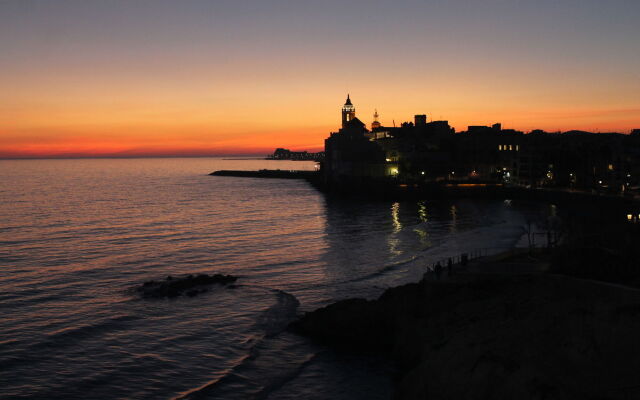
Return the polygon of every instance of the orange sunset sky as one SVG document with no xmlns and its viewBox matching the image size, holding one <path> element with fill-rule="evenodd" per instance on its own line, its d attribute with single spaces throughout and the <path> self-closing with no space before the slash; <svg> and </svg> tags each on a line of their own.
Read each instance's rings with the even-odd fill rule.
<svg viewBox="0 0 640 400">
<path fill-rule="evenodd" d="M 267 154 L 277 147 L 316 151 L 322 148 L 324 138 L 340 124 L 340 108 L 349 92 L 360 119 L 369 124 L 377 107 L 383 124 L 411 120 L 414 114 L 425 113 L 432 119 L 447 119 L 456 130 L 500 121 L 504 127 L 520 129 L 615 131 L 626 133 L 640 126 L 640 3 L 635 1 L 503 1 L 325 1 L 321 2 L 289 1 L 61 1 L 53 2 L 22 0 L 0 2 L 0 157 L 114 156 Z"/>
</svg>

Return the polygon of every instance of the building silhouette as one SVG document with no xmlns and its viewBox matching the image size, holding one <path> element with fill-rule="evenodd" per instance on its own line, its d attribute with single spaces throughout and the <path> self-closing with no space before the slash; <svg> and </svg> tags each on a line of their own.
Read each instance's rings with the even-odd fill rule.
<svg viewBox="0 0 640 400">
<path fill-rule="evenodd" d="M 371 129 L 372 131 L 376 129 L 381 127 L 381 123 L 378 121 L 379 115 L 376 108 L 375 108 L 373 116 L 374 120 L 371 125 Z"/>
<path fill-rule="evenodd" d="M 351 121 L 356 118 L 355 111 L 356 111 L 350 99 L 349 95 L 348 95 L 345 103 L 342 108 L 342 128 L 345 128 L 347 124 Z"/>
<path fill-rule="evenodd" d="M 383 182 L 396 182 L 400 184 L 485 182 L 532 187 L 550 187 L 625 194 L 639 193 L 640 161 L 640 130 L 635 130 L 629 135 L 617 133 L 594 133 L 579 131 L 552 133 L 536 130 L 526 133 L 511 129 L 504 129 L 499 122 L 490 126 L 469 126 L 466 131 L 456 132 L 447 121 L 429 121 L 426 114 L 415 115 L 414 121 L 401 123 L 399 127 L 385 127 L 378 120 L 378 111 L 374 112 L 370 131 L 356 116 L 355 108 L 349 95 L 342 109 L 342 128 L 325 139 L 325 159 L 322 168 L 326 182 L 330 184 L 351 184 Z"/>
</svg>

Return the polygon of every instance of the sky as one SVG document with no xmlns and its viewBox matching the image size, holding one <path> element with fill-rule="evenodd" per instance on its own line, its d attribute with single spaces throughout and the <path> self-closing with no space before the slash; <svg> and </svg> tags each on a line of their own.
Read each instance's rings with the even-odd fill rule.
<svg viewBox="0 0 640 400">
<path fill-rule="evenodd" d="M 414 114 L 427 114 L 430 120 L 446 119 L 457 129 L 501 122 L 505 128 L 558 130 L 629 131 L 640 126 L 640 0 L 433 0 L 359 1 L 132 0 L 0 0 L 0 157 L 114 156 L 267 154 L 277 147 L 315 151 L 323 148 L 323 139 L 340 126 L 340 108 L 349 92 L 359 118 L 369 125 L 376 107 L 383 125 L 412 120 Z"/>
</svg>

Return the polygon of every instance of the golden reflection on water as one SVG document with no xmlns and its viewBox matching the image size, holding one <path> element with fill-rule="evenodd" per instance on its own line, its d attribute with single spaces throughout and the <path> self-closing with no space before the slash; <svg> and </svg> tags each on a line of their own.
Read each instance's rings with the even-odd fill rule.
<svg viewBox="0 0 640 400">
<path fill-rule="evenodd" d="M 428 222 L 428 215 L 426 203 L 425 201 L 419 201 L 418 204 L 418 215 L 419 219 L 422 223 L 420 227 L 414 229 L 414 232 L 417 234 L 422 248 L 427 248 L 431 246 L 431 242 L 429 239 L 429 234 L 425 228 L 426 222 Z"/>
<path fill-rule="evenodd" d="M 401 255 L 402 251 L 398 249 L 400 243 L 400 239 L 396 236 L 402 229 L 402 225 L 399 218 L 400 203 L 394 202 L 391 208 L 391 214 L 393 226 L 393 232 L 387 240 L 389 247 L 389 251 L 394 255 Z"/>
<path fill-rule="evenodd" d="M 402 225 L 399 219 L 399 215 L 400 205 L 397 201 L 392 205 L 391 209 L 391 213 L 393 224 L 394 229 L 394 233 L 399 233 L 402 229 Z"/>
<path fill-rule="evenodd" d="M 418 211 L 419 217 L 422 222 L 427 222 L 428 220 L 428 216 L 427 211 L 426 202 L 422 201 L 418 203 L 419 210 L 418 208 Z"/>
<path fill-rule="evenodd" d="M 417 235 L 422 249 L 426 248 L 431 247 L 431 242 L 429 239 L 429 233 L 423 228 L 415 228 L 414 231 Z"/>
<path fill-rule="evenodd" d="M 450 231 L 451 233 L 455 233 L 457 230 L 457 209 L 455 205 L 452 205 L 450 209 L 451 219 Z"/>
</svg>

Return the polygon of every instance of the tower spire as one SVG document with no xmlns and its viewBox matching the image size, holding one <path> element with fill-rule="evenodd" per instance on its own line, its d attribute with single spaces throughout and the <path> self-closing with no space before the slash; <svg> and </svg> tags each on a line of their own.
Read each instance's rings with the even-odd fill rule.
<svg viewBox="0 0 640 400">
<path fill-rule="evenodd" d="M 342 127 L 344 128 L 348 122 L 354 119 L 355 117 L 355 108 L 352 103 L 350 99 L 350 95 L 348 93 L 346 101 L 342 108 Z"/>
<path fill-rule="evenodd" d="M 373 130 L 380 127 L 381 125 L 379 121 L 378 120 L 379 115 L 376 108 L 375 110 L 374 108 L 374 115 L 373 113 L 374 120 L 371 125 L 371 129 Z"/>
</svg>

